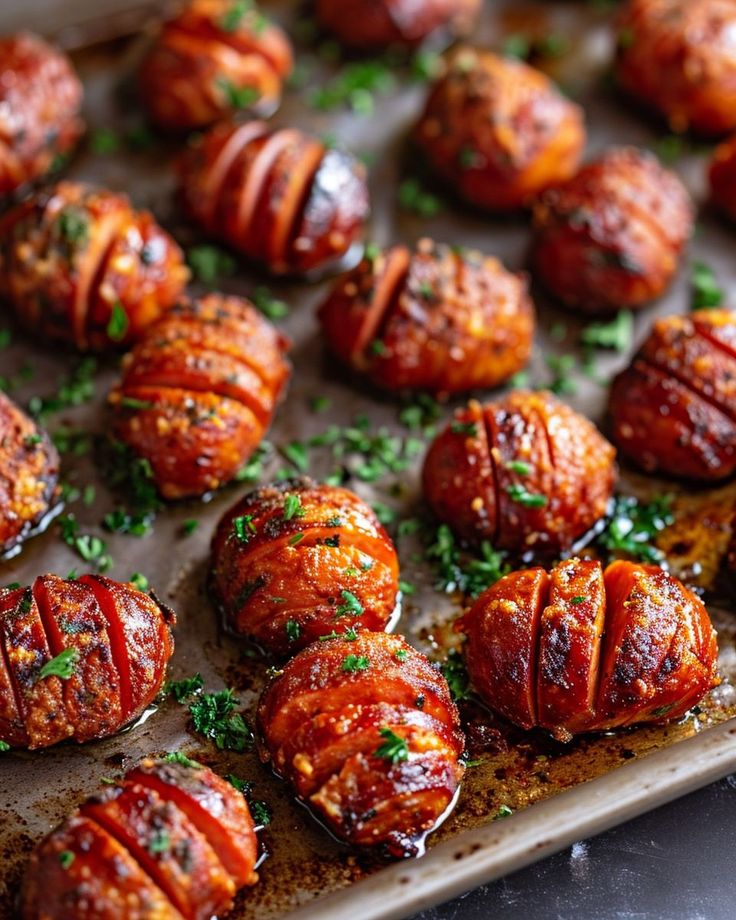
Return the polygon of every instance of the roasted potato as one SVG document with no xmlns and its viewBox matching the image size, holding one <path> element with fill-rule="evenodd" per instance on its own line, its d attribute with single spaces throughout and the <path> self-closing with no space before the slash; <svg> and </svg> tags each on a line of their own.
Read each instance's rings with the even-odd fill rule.
<svg viewBox="0 0 736 920">
<path fill-rule="evenodd" d="M 164 680 L 166 668 L 173 651 L 172 627 L 176 621 L 172 612 L 147 594 L 99 575 L 84 575 L 74 580 L 64 580 L 55 575 L 38 576 L 30 587 L 0 590 L 0 739 L 9 745 L 34 750 L 71 738 L 79 743 L 110 736 L 136 720 L 155 697 Z"/>
<path fill-rule="evenodd" d="M 399 565 L 395 548 L 370 506 L 344 488 L 316 484 L 308 479 L 298 479 L 260 488 L 245 496 L 224 514 L 213 537 L 210 588 L 230 630 L 249 637 L 275 654 L 291 654 L 337 628 L 385 629 L 397 606 Z"/>
<path fill-rule="evenodd" d="M 707 482 L 728 478 L 736 472 L 736 318 L 730 310 L 705 310 L 658 320 L 628 368 L 617 376 L 611 389 L 610 404 L 614 441 L 624 455 L 647 471 Z"/>
<path fill-rule="evenodd" d="M 680 718 L 718 683 L 716 634 L 702 601 L 672 576 L 657 567 L 617 560 L 603 570 L 599 561 L 570 559 L 560 563 L 548 573 L 541 568 L 516 571 L 502 578 L 483 593 L 456 626 L 468 637 L 463 651 L 474 688 L 490 707 L 521 728 L 544 727 L 562 741 L 582 732 L 604 731 L 645 722 L 660 722 Z"/>
<path fill-rule="evenodd" d="M 543 73 L 518 60 L 500 57 L 490 52 L 462 46 L 448 57 L 445 71 L 432 88 L 423 114 L 415 130 L 416 142 L 433 170 L 466 201 L 478 208 L 500 211 L 515 210 L 526 206 L 545 189 L 568 179 L 577 168 L 585 142 L 585 133 L 582 109 L 562 95 Z"/>
<path fill-rule="evenodd" d="M 139 74 L 141 99 L 152 121 L 162 129 L 179 131 L 203 128 L 242 109 L 259 116 L 270 116 L 279 105 L 284 81 L 290 75 L 293 64 L 291 44 L 283 31 L 271 22 L 251 3 L 244 3 L 240 0 L 190 0 L 173 18 L 165 22 L 142 63 Z"/>
<path fill-rule="evenodd" d="M 458 713 L 443 676 L 399 636 L 362 631 L 354 639 L 348 635 L 316 642 L 291 659 L 262 695 L 258 710 L 258 727 L 263 740 L 262 755 L 334 834 L 352 845 L 385 847 L 393 857 L 415 854 L 419 838 L 438 824 L 452 803 L 465 769 L 461 759 L 464 743 Z"/>
<path fill-rule="evenodd" d="M 12 210 L 0 221 L 0 294 L 8 300 L 20 322 L 32 333 L 83 350 L 102 351 L 130 343 L 178 299 L 189 276 L 180 248 L 147 211 L 135 211 L 125 195 L 73 182 L 60 182 L 49 190 L 41 191 Z"/>
<path fill-rule="evenodd" d="M 148 759 L 127 773 L 123 779 L 85 802 L 39 844 L 32 855 L 24 877 L 20 899 L 20 917 L 25 920 L 206 920 L 229 911 L 238 890 L 256 883 L 257 840 L 253 820 L 243 795 L 206 767 L 192 761 L 176 762 Z"/>
<path fill-rule="evenodd" d="M 58 484 L 59 460 L 58 452 L 45 432 L 39 427 L 6 396 L 0 392 L 0 557 L 11 555 L 19 551 L 24 540 L 44 524 L 59 503 L 60 495 Z"/>
<path fill-rule="evenodd" d="M 616 71 L 619 83 L 633 98 L 663 117 L 674 132 L 692 131 L 705 136 L 720 136 L 736 129 L 736 59 L 733 53 L 733 31 L 736 26 L 736 9 L 730 0 L 627 0 L 618 19 L 618 58 Z"/>
<path fill-rule="evenodd" d="M 675 173 L 662 167 L 653 154 L 633 148 L 614 148 L 583 168 L 568 182 L 545 193 L 534 208 L 535 234 L 532 257 L 533 271 L 548 290 L 567 306 L 588 314 L 601 314 L 622 308 L 637 309 L 663 294 L 677 271 L 681 253 L 693 230 L 694 210 L 689 194 Z"/>
<path fill-rule="evenodd" d="M 321 307 L 320 320 L 329 347 L 348 367 L 367 376 L 375 386 L 394 392 L 404 390 L 422 390 L 445 394 L 497 386 L 522 368 L 530 358 L 534 328 L 533 308 L 524 279 L 507 271 L 498 260 L 473 251 L 456 249 L 424 238 L 412 253 L 404 244 L 365 257 L 355 270 L 342 277 Z"/>
<path fill-rule="evenodd" d="M 464 34 L 469 30 L 477 16 L 482 0 L 425 0 L 419 4 L 414 0 L 316 0 L 316 15 L 321 25 L 330 32 L 346 47 L 364 51 L 379 51 L 394 46 L 414 47 L 435 33 L 446 32 L 452 35 Z"/>
<path fill-rule="evenodd" d="M 210 236 L 217 238 L 275 274 L 303 274 L 336 265 L 361 238 L 369 207 L 365 167 L 342 149 L 327 149 L 323 143 L 297 129 L 271 129 L 264 122 L 220 123 L 192 144 L 180 164 L 181 193 L 187 214 Z"/>
<path fill-rule="evenodd" d="M 70 61 L 64 53 L 32 33 L 0 37 L 0 196 L 7 196 L 48 173 L 71 153 L 84 128 L 80 115 L 83 89 Z"/>
<path fill-rule="evenodd" d="M 482 405 L 475 400 L 455 412 L 453 420 L 433 441 L 425 458 L 423 470 L 424 496 L 439 519 L 447 523 L 457 536 L 470 542 L 490 541 L 494 547 L 520 554 L 531 552 L 554 555 L 571 549 L 605 514 L 611 497 L 616 473 L 613 448 L 590 422 L 547 392 L 515 391 L 502 399 Z"/>
<path fill-rule="evenodd" d="M 122 380 L 108 396 L 114 414 L 113 435 L 150 463 L 154 481 L 163 498 L 172 499 L 203 495 L 231 481 L 256 449 L 271 422 L 290 375 L 290 365 L 285 356 L 287 341 L 246 299 L 213 293 L 195 301 L 179 304 L 154 324 L 123 362 Z"/>
</svg>

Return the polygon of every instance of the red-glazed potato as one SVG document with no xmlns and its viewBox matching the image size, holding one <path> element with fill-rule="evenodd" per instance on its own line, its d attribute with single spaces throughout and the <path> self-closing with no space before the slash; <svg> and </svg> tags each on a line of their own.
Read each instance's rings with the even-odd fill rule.
<svg viewBox="0 0 736 920">
<path fill-rule="evenodd" d="M 170 610 L 128 584 L 119 583 L 98 575 L 85 575 L 75 580 L 64 580 L 53 574 L 36 577 L 31 587 L 2 590 L 0 597 L 0 739 L 12 746 L 35 750 L 70 738 L 80 743 L 110 736 L 137 719 L 155 697 L 164 680 L 166 668 L 173 651 L 172 627 L 176 619 Z"/>
<path fill-rule="evenodd" d="M 475 401 L 456 411 L 452 422 L 437 436 L 428 450 L 423 469 L 424 495 L 435 514 L 461 538 L 474 544 L 487 539 L 497 548 L 519 553 L 557 554 L 568 550 L 605 515 L 616 475 L 613 449 L 591 422 L 546 392 L 516 391 L 497 401 L 483 405 Z"/>
<path fill-rule="evenodd" d="M 274 274 L 303 274 L 336 265 L 361 238 L 369 207 L 365 166 L 342 149 L 329 149 L 319 140 L 296 129 L 274 129 L 262 122 L 223 122 L 192 143 L 180 165 L 181 194 L 186 211 L 207 235 L 220 239 L 250 259 L 263 265 Z"/>
<path fill-rule="evenodd" d="M 539 727 L 549 730 L 560 740 L 568 740 L 577 733 L 612 729 L 650 721 L 659 722 L 680 718 L 718 683 L 716 634 L 702 601 L 672 576 L 656 567 L 618 560 L 603 570 L 598 561 L 566 559 L 549 573 L 540 568 L 511 572 L 485 591 L 457 624 L 467 638 L 464 652 L 471 680 L 485 703 L 524 730 Z"/>
<path fill-rule="evenodd" d="M 733 53 L 733 31 L 736 26 L 736 8 L 730 0 L 627 0 L 618 20 L 618 48 L 617 76 L 620 84 L 631 96 L 662 116 L 674 132 L 690 130 L 706 136 L 719 136 L 736 129 L 736 58 Z"/>
<path fill-rule="evenodd" d="M 204 127 L 240 109 L 262 116 L 269 116 L 279 106 L 284 81 L 291 72 L 293 64 L 291 45 L 285 33 L 262 15 L 253 4 L 235 0 L 190 0 L 176 16 L 164 24 L 142 64 L 139 74 L 141 98 L 153 122 L 163 129 L 180 131 Z"/>
<path fill-rule="evenodd" d="M 256 883 L 257 840 L 253 821 L 243 795 L 205 766 L 144 759 L 118 783 L 84 802 L 74 813 L 39 844 L 32 855 L 24 877 L 20 900 L 20 917 L 24 920 L 206 920 L 229 911 L 238 890 Z"/>
<path fill-rule="evenodd" d="M 246 299 L 213 293 L 193 302 L 180 303 L 151 327 L 136 347 L 124 358 L 122 380 L 108 397 L 115 414 L 114 435 L 150 464 L 156 485 L 164 499 L 200 496 L 231 481 L 256 449 L 271 422 L 290 375 L 290 364 L 284 355 L 288 342 Z"/>
<path fill-rule="evenodd" d="M 125 195 L 73 182 L 62 182 L 15 207 L 0 222 L 0 293 L 9 301 L 21 323 L 32 333 L 85 350 L 102 351 L 130 343 L 178 299 L 189 276 L 180 248 L 147 211 L 135 211 Z"/>
<path fill-rule="evenodd" d="M 59 500 L 58 476 L 59 460 L 58 452 L 45 431 L 38 426 L 5 395 L 0 392 L 0 556 L 11 555 L 20 550 L 22 542 L 44 523 Z"/>
<path fill-rule="evenodd" d="M 359 50 L 382 50 L 392 46 L 416 46 L 435 33 L 444 31 L 456 36 L 468 32 L 477 16 L 481 5 L 481 0 L 381 0 L 317 0 L 316 13 L 320 24 L 332 33 L 345 46 Z"/>
<path fill-rule="evenodd" d="M 708 175 L 712 203 L 724 214 L 733 221 L 736 221 L 736 135 L 721 143 L 715 148 L 710 161 Z"/>
<path fill-rule="evenodd" d="M 628 368 L 617 376 L 611 389 L 610 404 L 614 440 L 622 453 L 646 470 L 706 482 L 728 478 L 736 472 L 736 317 L 730 310 L 696 311 L 688 316 L 673 316 L 658 320 Z"/>
<path fill-rule="evenodd" d="M 264 743 L 262 755 L 293 787 L 296 793 L 338 837 L 356 846 L 383 846 L 394 856 L 412 855 L 418 848 L 418 839 L 436 826 L 452 804 L 465 768 L 461 760 L 464 744 L 458 713 L 443 675 L 400 637 L 381 633 L 362 632 L 355 638 L 332 638 L 314 643 L 288 662 L 281 673 L 265 690 L 258 707 L 258 728 Z"/>
<path fill-rule="evenodd" d="M 370 506 L 347 489 L 317 484 L 305 478 L 263 487 L 248 494 L 224 514 L 213 537 L 210 588 L 230 630 L 249 637 L 275 654 L 291 654 L 334 630 L 357 628 L 383 630 L 397 607 L 399 566 L 395 548 Z"/>
<path fill-rule="evenodd" d="M 24 33 L 0 38 L 0 196 L 6 196 L 52 170 L 60 159 L 71 153 L 84 128 L 80 115 L 83 89 L 70 61 L 64 54 L 35 35 Z"/>
<path fill-rule="evenodd" d="M 473 251 L 456 249 L 424 238 L 413 253 L 403 244 L 365 257 L 354 270 L 341 278 L 320 309 L 320 320 L 329 347 L 346 365 L 369 378 L 374 385 L 390 391 L 423 390 L 444 394 L 497 386 L 522 368 L 529 359 L 534 329 L 534 312 L 524 279 L 507 271 L 498 260 Z"/>
<path fill-rule="evenodd" d="M 520 61 L 503 58 L 489 52 L 463 47 L 449 55 L 445 72 L 432 88 L 423 114 L 415 130 L 415 138 L 433 170 L 465 200 L 479 208 L 504 211 L 525 207 L 542 191 L 569 178 L 577 168 L 585 142 L 585 133 L 582 109 L 562 95 L 544 74 Z"/>
<path fill-rule="evenodd" d="M 633 148 L 614 148 L 580 170 L 570 181 L 545 193 L 534 208 L 535 236 L 532 257 L 534 271 L 549 291 L 566 305 L 590 314 L 606 313 L 621 308 L 638 308 L 663 294 L 675 275 L 682 251 L 693 230 L 693 207 L 689 194 L 675 173 L 662 167 L 653 154 Z"/>
</svg>

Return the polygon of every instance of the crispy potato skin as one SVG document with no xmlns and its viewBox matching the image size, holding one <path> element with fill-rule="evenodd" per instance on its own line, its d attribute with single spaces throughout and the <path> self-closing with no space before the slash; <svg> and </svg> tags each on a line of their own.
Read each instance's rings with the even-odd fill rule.
<svg viewBox="0 0 736 920">
<path fill-rule="evenodd" d="M 213 293 L 196 301 L 179 304 L 147 330 L 140 343 L 124 358 L 122 380 L 108 396 L 114 415 L 114 435 L 151 464 L 156 485 L 165 499 L 202 495 L 231 481 L 259 444 L 270 423 L 292 370 L 285 356 L 288 341 L 245 299 Z"/>
<path fill-rule="evenodd" d="M 478 14 L 481 4 L 480 0 L 425 0 L 421 3 L 414 0 L 335 0 L 316 0 L 316 14 L 320 24 L 334 35 L 345 46 L 361 51 L 381 50 L 391 46 L 416 46 L 432 34 L 442 30 L 454 35 L 464 34 L 470 29 Z"/>
<path fill-rule="evenodd" d="M 721 136 L 736 128 L 736 66 L 732 45 L 732 33 L 736 19 L 736 11 L 731 0 L 627 0 L 618 19 L 618 46 L 617 76 L 620 84 L 630 95 L 663 117 L 673 131 L 681 132 L 689 130 L 708 137 Z"/>
<path fill-rule="evenodd" d="M 534 326 L 534 312 L 524 279 L 505 270 L 497 259 L 469 251 L 458 252 L 450 247 L 424 238 L 413 253 L 399 245 L 361 262 L 353 271 L 341 278 L 320 309 L 320 321 L 329 347 L 348 367 L 368 377 L 374 385 L 390 391 L 421 390 L 445 394 L 497 386 L 526 365 L 531 351 Z"/>
<path fill-rule="evenodd" d="M 618 560 L 603 570 L 599 562 L 572 558 L 561 563 L 548 574 L 542 568 L 512 572 L 485 591 L 457 624 L 467 639 L 464 650 L 468 669 L 475 688 L 488 705 L 521 728 L 542 727 L 564 741 L 581 732 L 603 731 L 646 722 L 660 722 L 680 718 L 718 683 L 716 634 L 702 601 L 671 575 L 656 567 Z"/>
<path fill-rule="evenodd" d="M 714 149 L 709 165 L 708 176 L 712 204 L 732 221 L 736 221 L 736 135 L 724 141 Z"/>
<path fill-rule="evenodd" d="M 241 499 L 222 518 L 213 537 L 209 587 L 229 629 L 254 640 L 264 648 L 278 655 L 291 654 L 334 630 L 347 628 L 384 629 L 397 606 L 399 566 L 395 547 L 370 506 L 346 489 L 317 484 L 305 478 L 260 488 Z M 234 522 L 247 520 L 247 527 L 236 529 Z"/>
<path fill-rule="evenodd" d="M 207 920 L 230 909 L 236 891 L 257 881 L 255 870 L 257 843 L 253 821 L 243 795 L 205 766 L 144 760 L 117 784 L 83 803 L 70 817 L 43 840 L 33 852 L 23 880 L 20 901 L 21 920 Z"/>
<path fill-rule="evenodd" d="M 677 270 L 680 255 L 693 230 L 694 213 L 689 194 L 674 172 L 663 168 L 652 154 L 633 148 L 614 148 L 583 168 L 565 184 L 548 190 L 537 203 L 534 210 L 535 235 L 532 254 L 533 270 L 549 291 L 567 306 L 591 314 L 606 313 L 623 307 L 636 309 L 658 297 L 667 289 Z"/>
<path fill-rule="evenodd" d="M 202 128 L 243 108 L 253 115 L 270 116 L 279 105 L 284 81 L 291 73 L 293 62 L 291 45 L 285 33 L 255 9 L 244 9 L 239 16 L 232 0 L 190 0 L 174 18 L 165 22 L 141 66 L 139 77 L 141 99 L 152 121 L 161 128 L 170 131 L 183 131 Z"/>
<path fill-rule="evenodd" d="M 356 639 L 332 638 L 312 644 L 287 663 L 282 673 L 265 690 L 258 707 L 258 728 L 263 741 L 262 755 L 284 779 L 291 783 L 296 793 L 337 836 L 356 846 L 385 846 L 394 857 L 415 853 L 417 838 L 433 828 L 451 804 L 465 770 L 460 758 L 464 745 L 458 714 L 443 676 L 399 636 L 361 631 Z M 386 739 L 380 732 L 387 729 L 405 741 L 404 759 L 379 752 Z M 351 670 L 351 662 L 361 661 L 361 668 Z"/>
<path fill-rule="evenodd" d="M 703 482 L 712 482 L 731 477 L 736 471 L 736 323 L 732 312 L 725 310 L 703 310 L 684 316 L 672 316 L 658 320 L 629 366 L 615 378 L 611 391 L 609 407 L 614 440 L 623 454 L 645 470 Z"/>
<path fill-rule="evenodd" d="M 123 346 L 139 338 L 145 328 L 176 302 L 189 276 L 180 248 L 146 211 L 134 211 L 127 196 L 79 183 L 64 181 L 20 204 L 0 220 L 0 294 L 9 301 L 21 323 L 33 334 L 82 350 L 102 351 Z"/>
<path fill-rule="evenodd" d="M 0 393 L 0 557 L 17 551 L 26 537 L 42 523 L 59 499 L 58 477 L 59 467 L 59 454 L 47 434 L 4 394 Z"/>
<path fill-rule="evenodd" d="M 498 401 L 482 405 L 475 401 L 456 411 L 452 422 L 432 441 L 423 466 L 423 493 L 434 513 L 461 538 L 474 544 L 486 539 L 496 547 L 518 553 L 554 554 L 570 549 L 606 512 L 616 474 L 613 448 L 590 422 L 547 392 L 515 391 Z"/>
<path fill-rule="evenodd" d="M 0 178 L 0 196 L 6 196 L 53 170 L 55 158 L 70 155 L 84 128 L 80 115 L 83 89 L 70 61 L 65 54 L 33 34 L 22 33 L 0 38 Z"/>
<path fill-rule="evenodd" d="M 36 750 L 70 738 L 80 743 L 110 736 L 137 719 L 154 698 L 162 685 L 173 648 L 172 628 L 176 620 L 172 612 L 133 587 L 96 575 L 85 575 L 71 582 L 51 574 L 37 577 L 31 587 L 0 591 L 0 739 L 13 746 Z M 45 664 L 68 649 L 76 651 L 70 677 L 39 676 Z"/>
<path fill-rule="evenodd" d="M 209 235 L 219 239 L 274 274 L 301 275 L 336 264 L 361 237 L 369 208 L 365 166 L 342 149 L 326 149 L 323 143 L 297 129 L 274 129 L 259 121 L 241 123 L 230 121 L 218 124 L 192 143 L 179 164 L 181 197 L 187 214 Z"/>
<path fill-rule="evenodd" d="M 423 114 L 415 130 L 415 139 L 434 171 L 466 201 L 479 208 L 497 211 L 515 210 L 526 206 L 545 189 L 568 179 L 577 168 L 585 141 L 582 109 L 565 98 L 544 74 L 522 62 L 500 57 L 490 52 L 464 47 L 452 53 L 447 60 L 446 70 L 432 88 Z"/>
</svg>

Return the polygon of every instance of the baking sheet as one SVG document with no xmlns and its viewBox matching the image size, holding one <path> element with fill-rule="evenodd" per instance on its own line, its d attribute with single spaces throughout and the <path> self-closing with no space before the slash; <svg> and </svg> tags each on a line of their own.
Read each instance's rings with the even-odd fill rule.
<svg viewBox="0 0 736 920">
<path fill-rule="evenodd" d="M 734 689 L 727 679 L 698 714 L 678 724 L 579 740 L 566 747 L 494 722 L 491 749 L 478 755 L 481 765 L 470 768 L 455 812 L 430 840 L 430 854 L 423 860 L 382 869 L 337 843 L 291 799 L 288 788 L 262 768 L 253 754 L 223 754 L 187 731 L 187 709 L 168 701 L 141 726 L 115 738 L 84 746 L 67 745 L 32 754 L 16 753 L 0 758 L 0 916 L 11 916 L 12 894 L 32 844 L 106 777 L 117 777 L 142 755 L 177 750 L 255 783 L 254 795 L 271 805 L 275 817 L 262 836 L 267 855 L 259 884 L 240 898 L 233 917 L 269 920 L 301 907 L 305 918 L 346 916 L 372 918 L 401 916 L 488 879 L 735 769 L 736 749 L 731 724 L 719 725 L 736 712 Z M 235 687 L 247 718 L 251 715 L 268 665 L 244 645 L 222 634 L 204 590 L 210 533 L 219 517 L 249 486 L 231 486 L 208 501 L 177 504 L 158 516 L 153 534 L 142 538 L 104 534 L 98 524 L 115 503 L 88 456 L 65 458 L 64 478 L 76 486 L 97 485 L 95 503 L 72 505 L 82 532 L 103 535 L 114 560 L 111 576 L 124 579 L 140 571 L 180 615 L 172 678 L 202 672 L 208 690 Z M 396 190 L 409 165 L 405 136 L 419 112 L 426 88 L 395 67 L 396 87 L 377 97 L 374 116 L 362 118 L 344 110 L 317 114 L 304 99 L 336 69 L 306 53 L 308 84 L 290 93 L 275 121 L 338 136 L 369 163 L 373 208 L 370 238 L 382 245 L 425 235 L 495 253 L 512 269 L 524 269 L 529 239 L 528 220 L 477 215 L 447 199 L 441 215 L 425 220 L 398 208 Z M 487 3 L 478 40 L 499 48 L 505 36 L 533 30 L 565 36 L 572 50 L 547 63 L 567 90 L 587 105 L 590 156 L 613 143 L 656 144 L 663 134 L 612 92 L 606 74 L 612 48 L 604 14 L 577 3 Z M 291 315 L 280 324 L 293 340 L 294 380 L 269 439 L 275 448 L 266 460 L 263 481 L 288 465 L 277 449 L 367 414 L 372 432 L 383 426 L 399 437 L 417 437 L 398 422 L 398 405 L 345 377 L 323 353 L 313 312 L 327 285 L 270 284 L 271 290 L 291 305 Z M 160 140 L 151 150 L 99 155 L 81 151 L 68 174 L 127 191 L 138 205 L 149 207 L 185 246 L 197 239 L 174 208 L 171 162 L 178 145 Z M 136 40 L 89 51 L 77 58 L 87 89 L 87 114 L 91 130 L 136 128 L 141 121 L 129 78 L 140 45 Z M 399 539 L 403 578 L 418 589 L 406 601 L 398 629 L 429 654 L 440 658 L 453 638 L 449 625 L 458 612 L 457 599 L 436 592 L 430 568 L 414 559 L 420 547 L 415 536 Z M 733 288 L 732 231 L 704 210 L 683 271 L 666 299 L 636 317 L 636 339 L 642 338 L 655 315 L 689 309 L 688 266 L 697 257 L 711 264 L 724 289 Z M 682 495 L 677 504 L 698 524 L 713 558 L 703 572 L 692 571 L 686 539 L 671 539 L 682 559 L 674 560 L 697 581 L 708 582 L 730 537 L 735 488 Z M 12 346 L 1 352 L 3 377 L 16 377 L 28 366 L 34 375 L 12 394 L 23 404 L 32 395 L 49 395 L 78 359 L 40 347 L 18 332 Z M 60 539 L 55 527 L 27 544 L 21 556 L 0 566 L 0 583 L 29 581 L 41 571 L 67 572 L 85 565 Z M 530 375 L 535 384 L 551 381 L 545 358 L 574 352 L 582 324 L 536 294 L 540 328 Z M 419 452 L 407 470 L 368 485 L 354 479 L 348 484 L 366 499 L 392 507 L 400 521 L 420 509 Z M 50 417 L 51 430 L 64 425 L 99 434 L 105 431 L 104 395 L 116 375 L 115 360 L 99 363 L 94 402 Z M 606 388 L 579 373 L 577 391 L 563 397 L 603 426 Z M 727 677 L 736 671 L 734 621 L 725 605 L 710 605 L 720 631 L 721 663 Z M 676 164 L 697 199 L 704 199 L 703 153 L 690 151 Z M 265 280 L 244 263 L 222 287 L 246 295 Z M 673 484 L 653 481 L 623 470 L 620 491 L 677 491 Z M 310 472 L 317 477 L 331 473 L 336 463 L 327 449 L 312 450 Z M 606 379 L 629 359 L 626 355 L 600 353 L 596 370 Z M 368 877 L 345 895 L 310 908 L 303 905 Z M 275 15 L 293 23 L 294 3 L 268 3 Z M 309 406 L 316 395 L 330 399 L 330 409 L 315 415 Z M 182 523 L 196 516 L 201 523 L 192 536 L 183 536 Z M 494 822 L 502 805 L 520 814 Z"/>
</svg>

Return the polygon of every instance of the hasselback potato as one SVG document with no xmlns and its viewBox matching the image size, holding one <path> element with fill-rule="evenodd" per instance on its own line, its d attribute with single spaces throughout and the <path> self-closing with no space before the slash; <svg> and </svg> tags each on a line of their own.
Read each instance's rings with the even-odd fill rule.
<svg viewBox="0 0 736 920">
<path fill-rule="evenodd" d="M 592 423 L 547 392 L 515 391 L 502 399 L 482 405 L 475 400 L 455 412 L 453 420 L 433 441 L 425 459 L 423 471 L 424 495 L 433 511 L 462 539 L 475 543 L 487 539 L 497 548 L 519 553 L 532 552 L 554 554 L 568 550 L 605 515 L 615 479 L 614 450 Z"/>
<path fill-rule="evenodd" d="M 513 210 L 525 206 L 544 189 L 567 179 L 576 171 L 585 142 L 585 133 L 582 109 L 562 95 L 544 74 L 520 61 L 501 57 L 489 52 L 462 46 L 448 57 L 445 71 L 432 88 L 423 114 L 415 130 L 416 141 L 431 167 L 464 199 L 476 207 L 494 210 Z"/>
<path fill-rule="evenodd" d="M 238 890 L 256 883 L 257 841 L 252 817 L 243 795 L 207 767 L 185 759 L 181 762 L 145 759 L 114 785 L 88 799 L 42 841 L 33 852 L 23 880 L 20 903 L 21 920 L 207 920 L 228 911 Z"/>
<path fill-rule="evenodd" d="M 23 540 L 44 523 L 59 502 L 60 491 L 58 487 L 59 457 L 56 449 L 46 433 L 39 427 L 6 396 L 0 392 L 0 557 L 19 551 Z"/>
<path fill-rule="evenodd" d="M 710 160 L 708 175 L 712 203 L 722 212 L 733 221 L 736 221 L 736 135 L 719 144 L 715 149 Z"/>
<path fill-rule="evenodd" d="M 3 589 L 0 596 L 0 739 L 12 746 L 36 750 L 70 738 L 80 743 L 110 736 L 135 720 L 153 700 L 162 685 L 173 648 L 171 629 L 175 621 L 174 614 L 151 597 L 125 584 L 97 575 L 84 575 L 74 580 L 64 580 L 55 575 L 38 576 L 29 588 Z"/>
<path fill-rule="evenodd" d="M 418 848 L 418 838 L 437 825 L 452 803 L 465 769 L 461 759 L 464 743 L 458 713 L 443 676 L 399 636 L 361 631 L 355 638 L 329 638 L 309 646 L 286 664 L 283 671 L 265 690 L 258 707 L 258 727 L 263 740 L 262 755 L 282 777 L 290 782 L 296 793 L 339 838 L 358 846 L 383 846 L 394 856 L 412 855 Z"/>
<path fill-rule="evenodd" d="M 5 196 L 49 172 L 72 151 L 84 128 L 80 115 L 83 91 L 72 65 L 64 53 L 32 34 L 22 34 L 0 37 L 0 196 Z"/>
<path fill-rule="evenodd" d="M 147 211 L 135 211 L 126 195 L 72 182 L 61 182 L 17 206 L 0 221 L 0 294 L 8 300 L 20 322 L 32 333 L 85 350 L 104 350 L 134 341 L 146 327 L 177 300 L 189 276 L 179 247 Z"/>
<path fill-rule="evenodd" d="M 547 289 L 566 305 L 587 313 L 603 313 L 622 308 L 638 308 L 662 294 L 675 275 L 682 250 L 693 230 L 693 208 L 689 194 L 675 173 L 664 168 L 651 153 L 631 148 L 615 148 L 608 151 L 598 160 L 585 166 L 569 182 L 545 192 L 534 209 L 535 236 L 532 257 L 534 270 Z"/>
<path fill-rule="evenodd" d="M 223 122 L 192 143 L 180 166 L 181 192 L 186 210 L 208 235 L 218 238 L 275 274 L 303 274 L 338 263 L 360 239 L 368 212 L 368 196 L 365 167 L 341 148 L 329 149 L 322 142 L 296 129 L 272 129 L 263 122 L 235 123 Z"/>
<path fill-rule="evenodd" d="M 285 33 L 265 17 L 253 3 L 240 0 L 189 0 L 176 16 L 165 23 L 142 63 L 139 75 L 141 98 L 153 122 L 167 130 L 185 130 L 202 128 L 238 110 L 269 116 L 279 105 L 284 81 L 291 72 L 293 63 L 291 45 Z"/>
<path fill-rule="evenodd" d="M 157 488 L 165 499 L 202 495 L 232 480 L 259 444 L 270 424 L 291 372 L 285 354 L 287 341 L 246 299 L 212 293 L 197 300 L 177 305 L 152 326 L 123 362 L 122 379 L 108 397 L 115 414 L 114 435 L 140 457 L 149 461 Z"/>
<path fill-rule="evenodd" d="M 674 132 L 690 130 L 706 136 L 719 136 L 736 129 L 736 59 L 733 53 L 733 31 L 736 26 L 736 8 L 730 0 L 627 0 L 619 17 L 617 77 L 620 84 L 632 97 L 664 117 Z"/>
<path fill-rule="evenodd" d="M 398 605 L 398 560 L 395 547 L 371 508 L 348 489 L 318 484 L 304 477 L 256 489 L 237 502 L 220 521 L 213 538 L 210 580 L 210 589 L 229 629 L 251 638 L 275 654 L 291 654 L 332 631 L 358 627 L 375 630 L 384 630 Z"/>
<path fill-rule="evenodd" d="M 534 326 L 533 310 L 524 279 L 507 271 L 497 259 L 469 250 L 461 250 L 426 239 L 420 240 L 414 253 L 402 244 L 367 256 L 354 270 L 341 278 L 320 309 L 320 320 L 329 347 L 346 365 L 368 377 L 374 385 L 392 391 L 408 389 L 448 393 L 498 385 L 522 368 L 530 356 Z"/>
<path fill-rule="evenodd" d="M 480 0 L 425 0 L 419 3 L 414 0 L 316 0 L 316 15 L 322 26 L 334 34 L 343 45 L 360 50 L 382 50 L 391 46 L 415 46 L 436 32 L 445 31 L 455 35 L 467 32 L 475 20 L 481 5 Z"/>
<path fill-rule="evenodd" d="M 628 368 L 617 376 L 611 389 L 610 406 L 614 439 L 621 452 L 649 472 L 659 472 L 700 481 L 714 481 L 732 476 L 736 470 L 736 318 L 732 312 L 724 310 L 704 310 L 685 316 L 671 316 L 657 321 Z"/>
<path fill-rule="evenodd" d="M 560 563 L 550 572 L 537 568 L 510 573 L 486 590 L 458 623 L 458 628 L 468 636 L 464 649 L 468 670 L 476 690 L 488 705 L 521 728 L 543 727 L 563 741 L 580 732 L 603 731 L 650 721 L 661 722 L 681 717 L 718 683 L 716 635 L 702 601 L 671 575 L 654 566 L 618 560 L 603 570 L 599 561 L 570 559 Z"/>
</svg>

